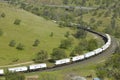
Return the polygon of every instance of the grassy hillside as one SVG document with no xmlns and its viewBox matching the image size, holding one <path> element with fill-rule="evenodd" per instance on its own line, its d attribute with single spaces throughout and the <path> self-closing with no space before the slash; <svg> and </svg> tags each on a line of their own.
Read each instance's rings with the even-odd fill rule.
<svg viewBox="0 0 120 80">
<path fill-rule="evenodd" d="M 1 4 L 0 5 L 0 15 L 3 11 L 4 12 L 6 16 L 4 18 L 0 17 L 0 30 L 1 28 L 3 32 L 3 36 L 0 36 L 0 65 L 7 64 L 11 64 L 12 62 L 13 61 L 18 58 L 20 60 L 17 62 L 22 62 L 31 60 L 34 56 L 34 54 L 41 50 L 45 50 L 49 53 L 51 53 L 52 49 L 58 47 L 62 39 L 65 39 L 64 35 L 67 31 L 71 32 L 71 30 L 67 28 L 60 28 L 56 26 L 59 26 L 51 21 L 48 21 L 42 18 L 32 14 L 23 10 L 17 9 L 10 6 L 5 5 Z M 15 40 L 16 42 L 16 46 L 20 43 L 21 43 L 25 46 L 25 50 L 21 51 L 17 50 L 16 47 L 8 47 L 9 43 L 11 40 Z M 40 45 L 38 47 L 34 47 L 32 46 L 34 42 L 36 39 L 40 40 Z M 15 20 L 16 19 L 20 19 L 21 21 L 20 25 L 17 25 L 13 24 Z M 53 32 L 53 37 L 50 37 L 51 32 Z"/>
<path fill-rule="evenodd" d="M 30 13 L 20 9 L 14 7 L 6 4 L 1 3 L 0 6 L 0 14 L 4 13 L 5 15 L 5 17 L 0 17 L 0 28 L 3 32 L 3 34 L 4 35 L 0 36 L 0 65 L 12 64 L 20 62 L 23 62 L 30 61 L 34 58 L 35 54 L 41 50 L 44 50 L 48 52 L 48 54 L 51 54 L 53 48 L 59 47 L 61 40 L 65 39 L 64 35 L 69 31 L 71 35 L 75 31 L 71 29 L 66 27 L 62 28 L 59 28 L 58 25 L 51 21 L 47 20 L 46 20 L 43 18 Z M 71 36 L 74 40 L 73 45 L 72 47 L 66 50 L 66 51 L 68 54 L 68 56 L 73 49 L 81 40 L 75 39 L 75 38 Z M 98 45 L 100 46 L 103 45 L 103 42 L 101 42 L 102 40 L 93 35 L 89 33 L 88 34 L 86 39 L 89 40 L 94 38 L 99 41 Z M 16 47 L 19 43 L 23 44 L 25 48 L 22 50 L 21 51 L 16 49 Z M 40 42 L 39 46 L 35 47 L 32 46 L 34 42 L 37 38 Z M 15 47 L 10 47 L 9 44 L 11 40 L 15 40 L 16 44 Z M 20 25 L 15 25 L 14 22 L 16 19 L 20 19 L 21 21 Z M 53 33 L 53 37 L 50 37 L 50 34 Z"/>
</svg>

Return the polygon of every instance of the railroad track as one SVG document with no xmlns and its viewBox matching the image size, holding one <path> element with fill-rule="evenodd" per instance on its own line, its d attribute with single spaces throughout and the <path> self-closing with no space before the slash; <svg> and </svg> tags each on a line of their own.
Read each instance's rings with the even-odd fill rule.
<svg viewBox="0 0 120 80">
<path fill-rule="evenodd" d="M 76 62 L 62 66 L 58 66 L 58 67 L 50 68 L 45 70 L 35 71 L 35 72 L 56 71 L 56 70 L 62 70 L 62 69 L 66 69 L 66 68 L 73 67 L 78 65 L 85 66 L 89 64 L 97 64 L 99 63 L 106 60 L 108 58 L 115 52 L 116 48 L 118 46 L 117 40 L 114 37 L 111 36 L 112 39 L 112 41 L 111 41 L 111 46 L 106 50 L 100 54 L 98 54 L 98 55 L 94 56 L 82 61 L 78 61 L 78 62 Z M 95 31 L 94 32 L 90 30 L 91 31 L 87 30 L 87 31 L 94 33 L 94 34 L 97 33 Z M 99 36 L 102 36 L 100 33 L 99 34 L 96 34 L 97 36 L 99 35 Z M 102 37 L 103 39 L 105 38 L 103 34 L 103 37 Z M 99 34 L 100 34 L 100 35 Z M 104 37 L 104 38 L 103 37 Z M 34 73 L 34 72 L 33 73 Z"/>
<path fill-rule="evenodd" d="M 95 64 L 100 62 L 101 61 L 106 60 L 107 57 L 108 59 L 109 55 L 110 57 L 112 53 L 113 54 L 115 52 L 116 48 L 118 45 L 117 40 L 113 37 L 111 37 L 111 46 L 110 44 L 109 48 L 106 49 L 106 50 L 99 54 L 91 57 L 87 59 L 85 59 L 81 61 L 75 62 L 71 62 L 71 63 L 59 66 L 55 67 L 57 66 L 53 67 L 55 66 L 51 67 L 49 67 L 45 69 L 38 71 L 40 70 L 36 71 L 35 72 L 52 71 L 59 70 L 71 67 L 79 65 L 84 66 L 86 66 L 88 64 Z M 85 28 L 79 27 L 77 28 L 83 29 L 96 35 L 97 36 L 101 37 L 105 42 L 106 44 L 107 40 L 107 39 L 105 35 L 92 30 Z M 3 67 L 9 67 L 7 66 L 9 65 L 5 66 Z M 17 65 L 19 65 L 18 63 Z M 28 70 L 27 72 L 29 72 Z"/>
</svg>

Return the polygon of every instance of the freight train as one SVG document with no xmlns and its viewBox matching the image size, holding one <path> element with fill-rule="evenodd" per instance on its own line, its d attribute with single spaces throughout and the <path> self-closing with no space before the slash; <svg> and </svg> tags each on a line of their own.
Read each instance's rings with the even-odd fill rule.
<svg viewBox="0 0 120 80">
<path fill-rule="evenodd" d="M 110 47 L 111 43 L 111 38 L 109 34 L 106 34 L 106 38 L 107 40 L 105 44 L 101 47 L 89 52 L 82 55 L 80 55 L 72 57 L 59 60 L 56 60 L 53 67 L 47 67 L 47 64 L 46 63 L 34 64 L 27 66 L 15 67 L 11 68 L 7 68 L 9 72 L 29 72 L 41 70 L 45 69 L 54 68 L 58 66 L 61 66 L 74 63 L 75 62 L 76 62 L 90 58 L 103 52 Z M 4 69 L 0 69 L 0 75 L 4 75 L 5 73 Z"/>
</svg>

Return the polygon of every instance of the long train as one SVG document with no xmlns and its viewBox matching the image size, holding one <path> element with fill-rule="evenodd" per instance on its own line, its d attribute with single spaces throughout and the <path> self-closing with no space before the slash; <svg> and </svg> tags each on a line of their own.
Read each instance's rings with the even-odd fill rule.
<svg viewBox="0 0 120 80">
<path fill-rule="evenodd" d="M 109 34 L 107 34 L 104 36 L 103 36 L 100 34 L 96 32 L 91 31 L 93 30 L 87 29 L 86 30 L 88 31 L 96 34 L 102 37 L 103 39 L 104 37 L 105 43 L 103 46 L 92 51 L 84 54 L 82 55 L 75 56 L 70 58 L 60 59 L 62 60 L 56 60 L 54 64 L 56 64 L 52 67 L 47 67 L 47 64 L 45 63 L 35 64 L 27 66 L 15 67 L 11 68 L 7 68 L 8 71 L 11 72 L 28 72 L 41 70 L 46 69 L 53 68 L 58 66 L 65 65 L 67 64 L 76 62 L 87 59 L 94 56 L 99 54 L 103 52 L 110 47 L 111 43 L 111 38 Z M 5 75 L 5 70 L 4 69 L 0 69 L 0 75 Z"/>
</svg>

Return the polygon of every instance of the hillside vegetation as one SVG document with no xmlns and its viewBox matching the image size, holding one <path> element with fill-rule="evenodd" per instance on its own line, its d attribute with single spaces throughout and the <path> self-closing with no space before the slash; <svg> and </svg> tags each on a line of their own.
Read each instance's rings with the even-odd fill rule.
<svg viewBox="0 0 120 80">
<path fill-rule="evenodd" d="M 86 33 L 86 31 L 84 35 L 84 31 L 79 31 L 74 28 L 66 27 L 62 25 L 61 26 L 53 22 L 54 21 L 47 20 L 41 17 L 28 12 L 22 9 L 20 9 L 14 6 L 9 5 L 5 3 L 0 3 L 0 42 L 0 65 L 12 64 L 29 61 L 34 60 L 42 59 L 47 60 L 48 57 L 48 60 L 51 56 L 52 50 L 55 48 L 62 48 L 65 52 L 66 56 L 65 57 L 75 56 L 76 55 L 85 53 L 103 45 L 104 42 L 98 37 L 90 33 Z M 41 49 L 43 53 L 44 51 L 46 56 L 47 54 L 47 57 L 42 54 L 41 52 Z M 92 45 L 93 44 L 98 45 L 93 47 L 88 47 Z M 44 57 L 38 57 L 38 55 L 42 56 Z M 36 57 L 37 56 L 37 59 L 35 59 Z M 88 41 L 87 42 L 87 43 L 84 42 Z M 38 54 L 36 56 L 37 52 Z M 88 43 L 90 42 L 91 44 Z M 40 55 L 39 54 L 39 53 L 41 53 Z M 87 46 L 84 46 L 85 45 Z"/>
<path fill-rule="evenodd" d="M 73 31 L 67 28 L 60 28 L 56 26 L 59 26 L 51 21 L 47 20 L 46 20 L 41 17 L 39 17 L 23 10 L 18 9 L 11 6 L 9 6 L 5 4 L 0 4 L 0 14 L 5 13 L 6 16 L 4 17 L 0 17 L 0 29 L 1 29 L 3 33 L 1 37 L 0 35 L 0 65 L 6 64 L 10 64 L 15 61 L 18 60 L 18 62 L 22 62 L 32 60 L 34 56 L 34 54 L 41 50 L 45 50 L 50 54 L 53 48 L 58 47 L 62 39 L 65 39 L 64 35 L 67 31 L 71 32 Z M 39 46 L 38 47 L 34 47 L 32 46 L 34 42 L 37 38 L 40 42 Z M 24 50 L 17 50 L 16 47 L 20 42 L 24 47 Z M 14 40 L 16 43 L 15 47 L 10 47 L 9 44 L 11 40 Z M 20 25 L 13 24 L 16 19 L 20 19 L 21 20 Z M 53 37 L 50 37 L 51 32 L 53 32 Z"/>
</svg>

